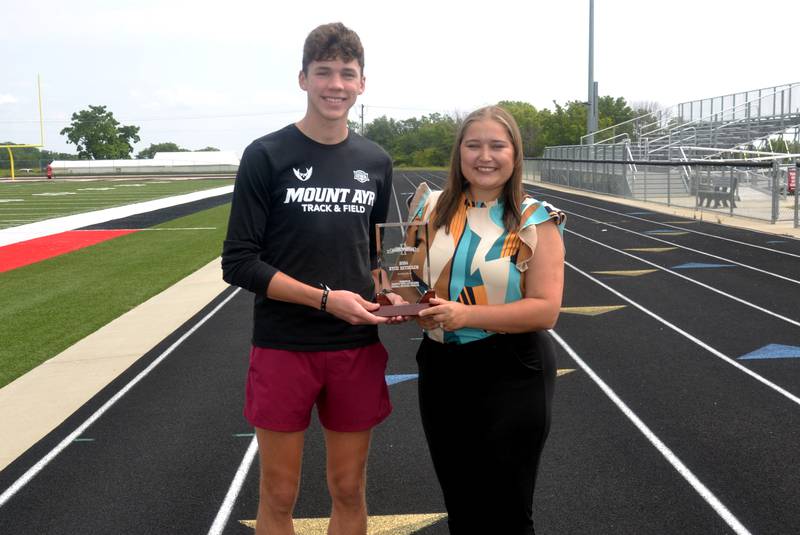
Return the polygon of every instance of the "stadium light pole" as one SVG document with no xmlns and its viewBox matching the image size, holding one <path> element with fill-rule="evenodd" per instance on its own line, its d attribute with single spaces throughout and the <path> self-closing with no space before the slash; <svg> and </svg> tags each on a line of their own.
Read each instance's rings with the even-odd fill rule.
<svg viewBox="0 0 800 535">
<path fill-rule="evenodd" d="M 597 98 L 597 84 L 594 80 L 594 0 L 589 0 L 589 44 L 588 67 L 588 89 L 587 140 L 588 144 L 594 144 L 594 133 L 598 127 Z"/>
</svg>

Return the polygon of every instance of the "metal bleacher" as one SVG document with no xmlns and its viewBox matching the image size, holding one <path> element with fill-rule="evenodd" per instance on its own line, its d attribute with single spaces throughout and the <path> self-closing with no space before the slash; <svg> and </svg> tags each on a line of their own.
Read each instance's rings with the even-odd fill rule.
<svg viewBox="0 0 800 535">
<path fill-rule="evenodd" d="M 581 145 L 547 147 L 543 155 L 544 160 L 587 160 L 585 164 L 554 161 L 542 164 L 542 180 L 565 183 L 580 182 L 578 187 L 638 198 L 696 196 L 700 170 L 690 162 L 713 160 L 728 162 L 726 180 L 741 185 L 776 196 L 775 187 L 786 183 L 786 170 L 797 156 L 800 139 L 800 82 L 782 85 L 686 102 L 648 113 L 581 138 Z M 736 168 L 730 165 L 731 160 L 776 161 L 775 170 Z M 675 166 L 642 165 L 646 162 L 675 162 Z M 632 163 L 620 166 L 620 160 Z"/>
</svg>

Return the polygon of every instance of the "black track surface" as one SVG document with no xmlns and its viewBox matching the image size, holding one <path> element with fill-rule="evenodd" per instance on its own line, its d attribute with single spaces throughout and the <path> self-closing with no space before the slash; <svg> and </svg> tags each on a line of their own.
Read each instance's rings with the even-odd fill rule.
<svg viewBox="0 0 800 535">
<path fill-rule="evenodd" d="M 563 313 L 555 331 L 574 351 L 580 362 L 559 346 L 558 368 L 576 370 L 557 378 L 552 431 L 544 452 L 534 506 L 538 534 L 732 534 L 737 521 L 750 533 L 797 534 L 800 527 L 800 359 L 736 360 L 743 355 L 772 343 L 800 347 L 800 241 L 679 218 L 534 186 L 526 189 L 568 212 L 565 307 L 627 306 L 595 317 Z M 118 533 L 123 534 L 207 534 L 251 439 L 241 409 L 246 371 L 252 297 L 241 291 L 85 432 L 82 440 L 69 446 L 0 509 L 0 534 Z M 390 385 L 395 413 L 375 431 L 369 466 L 368 501 L 373 516 L 445 512 L 417 419 L 416 380 Z M 228 290 L 0 474 L 0 493 L 232 291 Z M 325 517 L 329 513 L 321 431 L 316 421 L 308 431 L 297 518 Z M 381 329 L 391 356 L 387 374 L 414 374 L 418 330 L 413 323 Z M 252 465 L 223 533 L 253 533 L 238 520 L 254 519 L 257 501 L 257 462 Z M 403 212 L 405 195 L 424 179 L 437 189 L 443 185 L 443 173 L 396 172 L 394 193 Z M 631 420 L 632 413 L 719 502 L 701 494 Z M 135 228 L 179 212 L 167 210 L 163 214 L 104 228 Z M 597 274 L 593 271 L 657 270 L 637 277 Z M 599 378 L 626 406 L 627 415 L 598 384 Z M 444 521 L 417 533 L 448 533 Z M 677 247 L 664 253 L 621 250 L 654 247 Z M 716 268 L 677 268 L 686 263 L 726 264 Z M 687 234 L 657 235 L 647 232 L 684 229 Z M 390 220 L 399 219 L 393 202 Z M 783 394 L 757 378 L 784 389 Z M 748 375 L 731 361 L 758 375 Z"/>
<path fill-rule="evenodd" d="M 231 202 L 232 197 L 232 193 L 207 198 L 162 209 L 143 213 L 82 228 L 81 230 L 91 230 L 130 229 L 139 229 L 148 228 L 171 220 L 190 215 L 199 211 L 219 206 Z"/>
</svg>

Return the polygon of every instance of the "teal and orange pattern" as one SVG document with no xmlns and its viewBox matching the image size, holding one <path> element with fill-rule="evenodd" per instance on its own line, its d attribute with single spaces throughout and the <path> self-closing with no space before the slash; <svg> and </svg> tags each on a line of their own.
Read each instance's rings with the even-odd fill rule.
<svg viewBox="0 0 800 535">
<path fill-rule="evenodd" d="M 545 202 L 526 196 L 521 205 L 522 223 L 517 232 L 509 232 L 503 225 L 503 201 L 475 202 L 463 195 L 460 207 L 450 224 L 448 234 L 445 228 L 429 229 L 431 241 L 428 245 L 428 259 L 418 258 L 419 263 L 429 262 L 431 282 L 437 296 L 467 304 L 503 304 L 521 299 L 525 292 L 523 275 L 537 243 L 536 225 L 554 220 L 563 236 L 566 214 Z M 432 192 L 424 182 L 417 190 L 411 204 L 408 221 L 431 221 L 441 191 Z M 453 343 L 466 343 L 484 338 L 494 333 L 479 329 L 465 328 L 450 332 L 439 329 L 428 331 L 429 337 L 440 342 Z"/>
</svg>

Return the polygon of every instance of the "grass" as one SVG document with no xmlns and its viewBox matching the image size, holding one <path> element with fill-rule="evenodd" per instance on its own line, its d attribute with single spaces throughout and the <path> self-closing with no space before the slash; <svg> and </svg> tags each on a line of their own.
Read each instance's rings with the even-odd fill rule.
<svg viewBox="0 0 800 535">
<path fill-rule="evenodd" d="M 161 180 L 143 179 L 133 180 L 123 179 L 111 180 L 107 179 L 87 180 L 17 181 L 0 183 L 0 229 L 46 219 L 107 208 L 214 188 L 233 185 L 233 179 L 209 179 L 181 180 L 170 179 Z"/>
<path fill-rule="evenodd" d="M 34 264 L 0 274 L 0 388 L 106 324 L 200 268 L 219 255 L 224 237 L 230 205 L 226 204 L 162 224 L 154 228 L 216 227 L 212 230 L 141 231 Z"/>
</svg>

